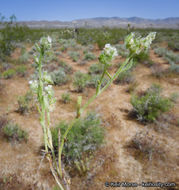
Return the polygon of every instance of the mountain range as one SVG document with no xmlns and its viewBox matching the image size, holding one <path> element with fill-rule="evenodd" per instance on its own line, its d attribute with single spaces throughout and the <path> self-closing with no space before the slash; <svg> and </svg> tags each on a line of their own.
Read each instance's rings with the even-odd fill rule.
<svg viewBox="0 0 179 190">
<path fill-rule="evenodd" d="M 96 17 L 98 18 L 81 19 L 70 21 L 24 21 L 18 22 L 19 24 L 24 25 L 24 24 L 31 28 L 77 28 L 81 27 L 92 28 L 109 27 L 111 28 L 115 27 L 120 28 L 127 28 L 129 24 L 131 26 L 129 27 L 142 28 L 168 28 L 179 29 L 179 17 L 171 17 L 163 19 L 147 19 L 136 17 L 125 18 L 115 17 L 107 18 L 109 17 Z"/>
</svg>

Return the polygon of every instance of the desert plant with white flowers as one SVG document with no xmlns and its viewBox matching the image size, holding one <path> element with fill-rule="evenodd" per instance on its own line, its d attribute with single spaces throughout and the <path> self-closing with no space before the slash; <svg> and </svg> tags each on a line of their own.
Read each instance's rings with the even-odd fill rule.
<svg viewBox="0 0 179 190">
<path fill-rule="evenodd" d="M 99 64 L 103 64 L 103 70 L 101 76 L 98 81 L 95 94 L 82 106 L 82 98 L 83 97 L 79 96 L 77 102 L 77 112 L 76 116 L 68 126 L 63 136 L 62 137 L 59 131 L 58 159 L 56 158 L 52 141 L 52 137 L 50 129 L 50 112 L 54 106 L 55 102 L 54 93 L 51 85 L 53 82 L 47 72 L 43 71 L 43 63 L 46 53 L 48 53 L 52 45 L 51 37 L 45 37 L 41 38 L 40 43 L 35 45 L 36 49 L 35 62 L 37 66 L 38 76 L 37 80 L 31 81 L 29 82 L 31 87 L 33 91 L 37 96 L 38 103 L 37 106 L 40 116 L 40 122 L 43 129 L 45 149 L 46 158 L 48 159 L 50 164 L 50 168 L 55 179 L 58 185 L 62 189 L 69 189 L 69 181 L 66 176 L 65 170 L 62 166 L 62 152 L 64 145 L 66 139 L 68 134 L 73 127 L 75 123 L 79 120 L 81 116 L 86 109 L 102 92 L 108 88 L 113 81 L 117 78 L 119 74 L 126 71 L 132 67 L 135 55 L 148 50 L 152 41 L 155 37 L 155 33 L 150 33 L 147 37 L 143 38 L 135 38 L 133 33 L 126 38 L 125 43 L 127 48 L 129 49 L 130 53 L 126 60 L 120 67 L 113 76 L 109 73 L 108 69 L 111 65 L 112 60 L 118 55 L 116 48 L 112 47 L 110 44 L 106 44 L 104 48 L 99 57 Z M 107 77 L 109 78 L 108 82 L 103 86 L 103 79 Z"/>
</svg>

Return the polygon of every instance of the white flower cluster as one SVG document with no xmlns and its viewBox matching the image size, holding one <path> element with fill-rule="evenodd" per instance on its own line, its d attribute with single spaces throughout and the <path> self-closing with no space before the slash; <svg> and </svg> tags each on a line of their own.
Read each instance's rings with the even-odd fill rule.
<svg viewBox="0 0 179 190">
<path fill-rule="evenodd" d="M 52 88 L 52 85 L 47 85 L 44 89 L 45 92 L 44 97 L 45 106 L 49 111 L 53 111 L 53 110 L 55 106 L 55 101 L 56 101 L 54 97 L 54 92 Z"/>
<path fill-rule="evenodd" d="M 52 41 L 51 37 L 47 36 L 49 37 L 42 37 L 40 40 L 40 44 L 39 46 L 36 42 L 35 47 L 37 52 L 41 52 L 43 49 L 43 51 L 47 51 L 51 49 L 52 45 Z M 35 61 L 38 62 L 38 57 L 35 57 Z"/>
<path fill-rule="evenodd" d="M 49 37 L 42 37 L 40 40 L 40 45 L 45 47 L 46 49 L 50 49 L 52 45 L 52 41 L 51 37 L 47 36 Z"/>
<path fill-rule="evenodd" d="M 145 52 L 149 49 L 152 42 L 155 38 L 156 34 L 156 32 L 152 32 L 147 36 L 142 38 L 140 37 L 135 37 L 135 35 L 136 34 L 132 33 L 126 37 L 125 42 L 126 47 L 130 50 L 131 54 L 132 53 L 140 54 L 141 52 Z"/>
<path fill-rule="evenodd" d="M 103 50 L 104 50 L 104 53 L 108 56 L 112 57 L 112 59 L 117 56 L 118 56 L 118 54 L 116 48 L 111 46 L 110 44 L 106 44 Z"/>
<path fill-rule="evenodd" d="M 33 80 L 29 81 L 29 83 L 30 87 L 35 94 L 37 93 L 38 87 L 38 81 L 36 80 Z"/>
<path fill-rule="evenodd" d="M 42 93 L 44 100 L 46 109 L 49 109 L 47 110 L 52 111 L 54 108 L 55 103 L 54 92 L 52 88 L 52 85 L 48 85 L 44 87 L 43 94 Z M 29 81 L 29 83 L 30 87 L 34 93 L 35 94 L 37 94 L 39 85 L 37 80 L 33 80 Z"/>
</svg>

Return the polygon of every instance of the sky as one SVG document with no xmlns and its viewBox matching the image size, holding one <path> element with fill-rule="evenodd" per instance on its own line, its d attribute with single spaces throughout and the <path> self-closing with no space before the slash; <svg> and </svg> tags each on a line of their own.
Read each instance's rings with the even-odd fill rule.
<svg viewBox="0 0 179 190">
<path fill-rule="evenodd" d="M 53 21 L 51 20 L 69 21 L 77 19 L 85 18 L 104 17 L 132 17 L 137 16 L 135 17 L 152 18 L 150 19 L 173 17 L 179 17 L 179 0 L 0 0 L 0 13 L 7 18 L 13 14 L 16 16 L 18 21 L 42 20 L 46 20 Z"/>
</svg>

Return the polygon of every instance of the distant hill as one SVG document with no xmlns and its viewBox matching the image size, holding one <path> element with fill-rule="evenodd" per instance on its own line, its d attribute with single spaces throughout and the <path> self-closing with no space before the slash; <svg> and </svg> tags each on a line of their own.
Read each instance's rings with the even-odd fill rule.
<svg viewBox="0 0 179 190">
<path fill-rule="evenodd" d="M 146 28 L 150 27 L 155 28 L 170 28 L 179 29 L 179 17 L 172 17 L 164 19 L 147 19 L 136 17 L 125 18 L 115 17 L 108 18 L 106 17 L 98 17 L 96 18 L 82 19 L 65 22 L 59 21 L 29 21 L 19 22 L 21 25 L 25 24 L 30 27 L 33 28 L 66 28 L 64 27 L 70 28 L 74 28 L 83 27 L 92 28 L 109 27 L 125 28 L 129 25 L 128 24 L 132 27 L 139 28 Z"/>
</svg>

